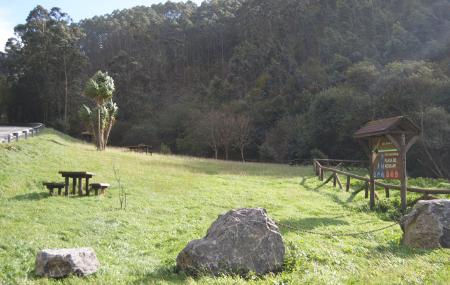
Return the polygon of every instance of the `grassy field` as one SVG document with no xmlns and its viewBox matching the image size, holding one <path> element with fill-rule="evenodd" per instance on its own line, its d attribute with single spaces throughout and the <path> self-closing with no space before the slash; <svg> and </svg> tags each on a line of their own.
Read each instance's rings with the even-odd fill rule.
<svg viewBox="0 0 450 285">
<path fill-rule="evenodd" d="M 319 183 L 312 173 L 311 167 L 294 167 L 278 165 L 228 162 L 173 156 L 131 154 L 119 149 L 110 149 L 105 152 L 97 152 L 93 147 L 47 129 L 41 136 L 22 142 L 0 146 L 0 284 L 239 284 L 243 283 L 278 284 L 448 284 L 450 279 L 450 249 L 428 250 L 409 249 L 400 245 L 401 227 L 395 226 L 373 233 L 353 237 L 343 236 L 328 237 L 305 232 L 296 229 L 328 233 L 344 233 L 366 231 L 383 227 L 393 223 L 388 218 L 390 202 L 383 201 L 387 212 L 369 212 L 362 194 L 354 195 L 337 190 L 328 185 L 318 188 Z M 202 277 L 195 279 L 176 272 L 175 259 L 179 251 L 192 239 L 203 237 L 208 227 L 222 212 L 241 207 L 264 207 L 274 219 L 298 229 L 280 226 L 287 249 L 284 272 L 276 275 L 239 277 Z M 72 277 L 60 281 L 34 277 L 34 263 L 37 250 L 45 248 L 90 246 L 94 248 L 102 265 L 101 270 L 94 276 L 83 279 Z M 94 181 L 111 183 L 112 187 L 103 197 L 50 197 L 40 184 L 46 180 L 60 181 L 59 170 L 86 170 L 96 173 Z M 114 177 L 113 166 L 119 169 L 121 180 L 128 194 L 128 204 L 126 210 L 120 210 L 117 183 Z"/>
</svg>

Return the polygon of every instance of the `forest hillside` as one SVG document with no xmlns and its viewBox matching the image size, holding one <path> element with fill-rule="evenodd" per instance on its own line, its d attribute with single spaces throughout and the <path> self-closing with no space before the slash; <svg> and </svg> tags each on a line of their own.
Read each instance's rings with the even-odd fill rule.
<svg viewBox="0 0 450 285">
<path fill-rule="evenodd" d="M 222 158 L 285 162 L 297 159 L 325 156 L 336 158 L 360 158 L 364 155 L 352 137 L 353 132 L 368 120 L 406 114 L 423 130 L 420 141 L 411 151 L 409 165 L 411 175 L 450 177 L 450 67 L 450 2 L 446 0 L 323 0 L 319 1 L 299 0 L 210 0 L 198 6 L 192 2 L 178 3 L 169 2 L 148 7 L 140 6 L 75 22 L 59 8 L 37 6 L 21 24 L 15 27 L 16 37 L 7 41 L 5 52 L 0 57 L 0 120 L 12 122 L 40 121 L 77 137 L 83 130 L 77 111 L 83 103 L 91 103 L 82 96 L 85 80 L 98 70 L 105 70 L 114 78 L 117 88 L 115 96 L 119 109 L 119 116 L 111 135 L 111 142 L 116 145 L 145 143 L 172 153 L 212 157 L 215 151 Z"/>
</svg>

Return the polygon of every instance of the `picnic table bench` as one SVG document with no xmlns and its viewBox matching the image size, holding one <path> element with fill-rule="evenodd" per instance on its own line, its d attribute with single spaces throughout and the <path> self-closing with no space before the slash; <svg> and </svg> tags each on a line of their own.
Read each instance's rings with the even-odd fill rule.
<svg viewBox="0 0 450 285">
<path fill-rule="evenodd" d="M 140 145 L 132 146 L 128 146 L 129 151 L 134 152 L 145 153 L 148 154 L 149 152 L 151 156 L 152 154 L 152 146 L 143 144 L 138 144 Z"/>
<path fill-rule="evenodd" d="M 100 190 L 100 193 L 103 194 L 104 194 L 104 191 L 111 185 L 107 183 L 91 183 L 90 186 L 91 186 L 91 190 L 93 190 L 95 191 L 95 195 L 98 195 L 98 191 Z M 86 194 L 88 197 L 89 195 L 89 189 Z"/>
<path fill-rule="evenodd" d="M 43 182 L 43 184 L 49 191 L 52 196 L 55 189 L 58 189 L 58 195 L 61 195 L 62 188 L 65 188 L 64 196 L 69 196 L 69 189 L 70 179 L 72 179 L 72 194 L 76 194 L 76 190 L 78 187 L 78 195 L 81 196 L 83 195 L 83 179 L 85 179 L 85 192 L 86 196 L 89 196 L 90 190 L 94 190 L 96 196 L 100 192 L 102 195 L 111 184 L 105 183 L 93 183 L 89 184 L 89 180 L 95 175 L 93 173 L 82 171 L 59 171 L 60 174 L 65 178 L 65 182 Z"/>
<path fill-rule="evenodd" d="M 64 182 L 65 190 L 66 197 L 69 193 L 69 182 L 71 178 L 72 180 L 72 194 L 75 194 L 76 189 L 78 183 L 78 193 L 81 197 L 83 194 L 82 187 L 83 179 L 85 179 L 85 190 L 87 194 L 89 190 L 89 179 L 93 177 L 95 174 L 89 172 L 79 171 L 59 171 L 59 172 L 65 179 L 65 184 Z"/>
<path fill-rule="evenodd" d="M 58 189 L 58 195 L 61 195 L 62 189 L 63 188 L 65 187 L 65 183 L 59 182 L 44 182 L 43 184 L 49 191 L 50 195 L 54 195 L 53 194 L 55 188 Z"/>
</svg>

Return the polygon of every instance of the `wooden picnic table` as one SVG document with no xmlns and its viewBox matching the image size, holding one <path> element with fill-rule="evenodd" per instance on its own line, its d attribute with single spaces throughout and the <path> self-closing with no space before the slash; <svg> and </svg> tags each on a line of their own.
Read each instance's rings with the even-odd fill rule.
<svg viewBox="0 0 450 285">
<path fill-rule="evenodd" d="M 83 179 L 85 179 L 85 190 L 87 194 L 89 190 L 89 179 L 93 177 L 95 174 L 93 173 L 81 171 L 59 171 L 59 172 L 65 179 L 65 195 L 67 196 L 69 193 L 69 180 L 72 179 L 72 194 L 75 194 L 77 183 L 78 185 L 78 193 L 81 197 L 83 195 L 82 186 Z"/>
<path fill-rule="evenodd" d="M 151 156 L 152 154 L 152 146 L 143 144 L 138 144 L 140 145 L 132 146 L 128 146 L 129 151 L 136 152 L 146 153 L 147 155 L 149 152 Z"/>
</svg>

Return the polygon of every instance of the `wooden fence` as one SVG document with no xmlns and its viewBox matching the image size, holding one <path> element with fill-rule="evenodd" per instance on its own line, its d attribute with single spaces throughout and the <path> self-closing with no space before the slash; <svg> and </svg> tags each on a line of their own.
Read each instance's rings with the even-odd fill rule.
<svg viewBox="0 0 450 285">
<path fill-rule="evenodd" d="M 358 189 L 358 191 L 365 190 L 365 198 L 368 198 L 370 187 L 370 178 L 347 172 L 336 168 L 337 167 L 342 166 L 347 163 L 363 166 L 369 164 L 365 161 L 347 160 L 313 159 L 313 165 L 315 174 L 318 176 L 320 181 L 324 181 L 324 185 L 332 180 L 334 187 L 344 188 L 339 175 L 346 176 L 345 186 L 345 190 L 349 192 L 351 179 L 355 179 L 364 182 L 362 188 Z M 422 193 L 425 197 L 433 194 L 450 194 L 450 189 L 431 189 L 415 187 L 407 187 L 407 192 Z M 390 198 L 390 190 L 401 190 L 401 186 L 383 183 L 378 181 L 374 181 L 374 185 L 384 189 L 386 197 Z M 331 175 L 325 180 L 324 178 L 326 172 L 331 172 Z M 334 167 L 324 166 L 325 164 L 334 165 Z M 376 193 L 376 198 L 378 198 Z"/>
</svg>

